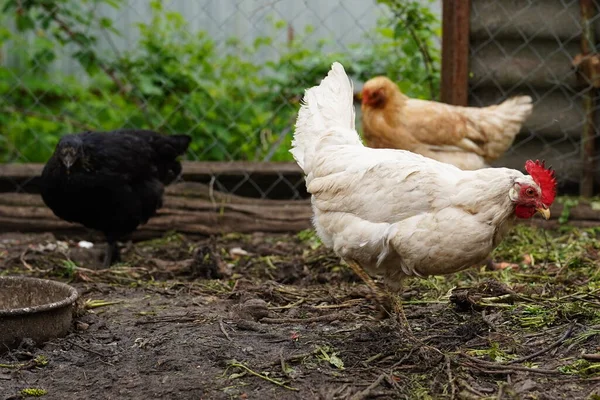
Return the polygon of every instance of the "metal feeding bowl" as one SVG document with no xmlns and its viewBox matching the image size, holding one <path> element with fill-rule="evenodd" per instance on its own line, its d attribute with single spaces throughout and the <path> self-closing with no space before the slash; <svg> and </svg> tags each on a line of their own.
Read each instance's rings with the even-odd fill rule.
<svg viewBox="0 0 600 400">
<path fill-rule="evenodd" d="M 24 338 L 29 338 L 39 345 L 53 338 L 65 336 L 71 324 L 74 304 L 78 297 L 78 293 L 75 288 L 60 282 L 49 280 L 17 276 L 0 276 L 0 353 L 19 345 Z"/>
</svg>

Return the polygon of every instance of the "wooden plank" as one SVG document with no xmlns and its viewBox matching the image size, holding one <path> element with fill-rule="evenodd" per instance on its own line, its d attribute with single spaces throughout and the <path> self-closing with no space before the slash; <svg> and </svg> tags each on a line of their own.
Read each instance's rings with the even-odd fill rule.
<svg viewBox="0 0 600 400">
<path fill-rule="evenodd" d="M 576 71 L 572 65 L 572 60 L 580 51 L 579 43 L 572 41 L 568 43 L 558 43 L 551 41 L 536 41 L 534 46 L 523 46 L 523 40 L 514 40 L 504 39 L 500 42 L 492 42 L 488 39 L 472 41 L 474 51 L 470 54 L 471 70 L 472 75 L 469 82 L 472 89 L 496 88 L 501 87 L 504 91 L 517 86 L 558 91 L 557 87 L 564 86 L 565 93 L 572 93 L 568 88 L 577 88 L 582 86 L 578 83 Z M 510 94 L 517 94 L 519 89 Z M 544 57 L 539 56 L 544 53 Z"/>
<path fill-rule="evenodd" d="M 280 173 L 283 174 L 302 174 L 301 170 L 295 162 L 245 162 L 241 161 L 227 162 L 208 162 L 182 161 L 184 179 L 194 180 L 194 177 L 202 176 L 223 175 L 241 175 L 246 174 L 269 175 Z M 42 171 L 44 164 L 40 163 L 13 163 L 0 165 L 0 179 L 28 179 L 40 175 Z"/>
<path fill-rule="evenodd" d="M 515 39 L 523 42 L 523 38 L 533 38 L 537 41 L 548 40 L 555 42 L 566 42 L 578 37 L 581 33 L 579 24 L 574 23 L 579 17 L 579 10 L 576 2 L 555 1 L 535 1 L 525 0 L 509 1 L 471 0 L 471 14 L 470 37 L 489 41 L 490 36 L 499 41 L 506 39 Z"/>
<path fill-rule="evenodd" d="M 468 105 L 469 50 L 470 10 L 470 0 L 443 0 L 442 41 L 442 101 L 451 104 L 464 106 Z"/>
<path fill-rule="evenodd" d="M 44 164 L 30 163 L 12 163 L 8 164 L 0 164 L 0 179 L 13 180 L 30 179 L 40 175 L 42 171 Z"/>
<path fill-rule="evenodd" d="M 311 227 L 312 210 L 309 200 L 286 201 L 246 199 L 235 196 L 214 192 L 204 185 L 190 182 L 171 186 L 165 196 L 165 205 L 150 222 L 142 226 L 132 235 L 133 241 L 163 236 L 166 231 L 176 231 L 192 236 L 216 235 L 237 232 L 241 233 L 262 232 L 296 232 Z M 77 224 L 73 224 L 60 220 L 44 204 L 39 195 L 24 193 L 1 193 L 0 198 L 0 232 L 52 232 L 60 236 L 74 236 L 80 239 L 104 240 L 99 233 L 89 230 Z M 581 221 L 600 223 L 600 214 L 588 201 L 583 200 L 569 210 L 569 224 Z M 555 202 L 551 208 L 553 227 L 563 211 L 564 205 Z M 540 223 L 536 217 L 535 221 L 519 221 L 526 223 Z"/>
<path fill-rule="evenodd" d="M 304 182 L 304 176 L 302 171 L 295 162 L 203 162 L 186 161 L 182 162 L 183 168 L 182 177 L 184 181 L 198 182 L 206 184 L 211 183 L 216 189 L 254 198 L 291 199 L 308 198 Z M 22 191 L 32 193 L 38 193 L 39 176 L 43 168 L 43 164 L 25 163 L 21 164 L 0 164 L 0 192 Z"/>
<path fill-rule="evenodd" d="M 309 200 L 292 200 L 288 201 L 250 199 L 215 191 L 200 183 L 186 182 L 168 186 L 165 196 L 164 206 L 149 223 L 141 226 L 133 235 L 134 240 L 163 236 L 164 232 L 172 230 L 190 235 L 209 235 L 236 232 L 244 233 L 255 232 L 295 232 L 311 227 L 312 211 Z M 98 234 L 77 224 L 73 224 L 60 220 L 44 204 L 39 195 L 27 193 L 0 193 L 0 232 L 41 232 L 48 231 L 65 235 L 76 235 L 81 238 L 100 237 Z"/>
<path fill-rule="evenodd" d="M 192 178 L 198 175 L 237 175 L 244 174 L 269 175 L 281 173 L 282 174 L 302 174 L 300 167 L 294 162 L 244 162 L 240 161 L 230 162 L 204 162 L 184 161 L 182 163 L 184 174 L 184 178 Z"/>
</svg>

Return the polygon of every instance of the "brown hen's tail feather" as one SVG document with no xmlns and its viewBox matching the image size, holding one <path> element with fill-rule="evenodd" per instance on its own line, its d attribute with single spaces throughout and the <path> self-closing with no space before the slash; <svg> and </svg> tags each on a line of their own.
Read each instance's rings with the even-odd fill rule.
<svg viewBox="0 0 600 400">
<path fill-rule="evenodd" d="M 482 108 L 462 107 L 458 110 L 469 120 L 469 130 L 474 130 L 473 134 L 467 134 L 471 137 L 479 137 L 483 136 L 487 139 L 484 147 L 485 158 L 488 163 L 493 161 L 500 157 L 512 144 L 526 119 L 530 116 L 533 108 L 531 96 L 515 96 L 503 102 L 503 103 Z"/>
</svg>

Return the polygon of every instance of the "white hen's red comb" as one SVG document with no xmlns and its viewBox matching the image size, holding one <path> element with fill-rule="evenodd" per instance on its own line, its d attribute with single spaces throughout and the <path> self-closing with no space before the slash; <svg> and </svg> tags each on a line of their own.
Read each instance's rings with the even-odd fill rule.
<svg viewBox="0 0 600 400">
<path fill-rule="evenodd" d="M 525 165 L 525 169 L 540 188 L 542 192 L 541 196 L 541 200 L 543 204 L 549 207 L 554 201 L 556 194 L 556 184 L 555 171 L 550 167 L 546 168 L 543 159 L 540 163 L 539 159 L 534 162 L 532 160 L 528 160 Z"/>
</svg>

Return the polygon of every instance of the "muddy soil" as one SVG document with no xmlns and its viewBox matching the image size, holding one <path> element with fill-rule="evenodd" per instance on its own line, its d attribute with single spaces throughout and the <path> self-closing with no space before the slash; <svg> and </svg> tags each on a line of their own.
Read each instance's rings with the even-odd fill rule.
<svg viewBox="0 0 600 400">
<path fill-rule="evenodd" d="M 586 247 L 580 264 L 573 266 L 525 255 L 521 263 L 496 256 L 495 264 L 446 277 L 409 280 L 402 299 L 409 328 L 396 315 L 384 319 L 368 297 L 367 287 L 309 232 L 294 235 L 232 235 L 207 239 L 191 239 L 172 233 L 161 239 L 124 245 L 123 263 L 108 270 L 98 269 L 104 243 L 96 243 L 93 249 L 78 248 L 77 242 L 47 234 L 5 234 L 0 237 L 0 273 L 49 278 L 71 283 L 81 294 L 70 334 L 37 347 L 26 339 L 17 348 L 0 355 L 0 400 L 18 399 L 37 394 L 46 399 L 506 399 L 600 399 L 600 300 L 596 297 L 597 252 L 593 243 Z"/>
</svg>

